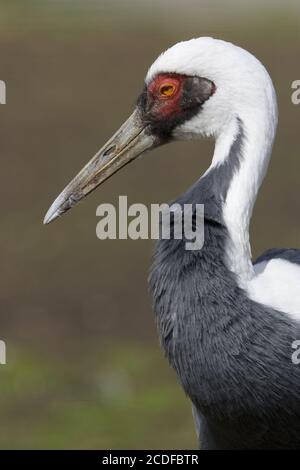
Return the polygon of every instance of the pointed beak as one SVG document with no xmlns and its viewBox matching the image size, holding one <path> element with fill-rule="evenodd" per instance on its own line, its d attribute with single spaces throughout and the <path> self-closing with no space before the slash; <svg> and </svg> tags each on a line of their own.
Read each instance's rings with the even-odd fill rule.
<svg viewBox="0 0 300 470">
<path fill-rule="evenodd" d="M 49 209 L 44 219 L 44 224 L 48 224 L 66 212 L 103 182 L 123 167 L 135 159 L 145 151 L 155 146 L 155 137 L 148 133 L 145 125 L 142 121 L 139 110 L 137 108 L 128 119 L 113 136 L 97 153 L 66 187 L 53 203 Z"/>
</svg>

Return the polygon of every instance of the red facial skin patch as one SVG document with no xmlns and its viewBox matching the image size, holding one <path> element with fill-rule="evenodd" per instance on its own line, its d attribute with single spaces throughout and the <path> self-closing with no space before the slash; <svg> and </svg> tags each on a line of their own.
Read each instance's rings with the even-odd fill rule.
<svg viewBox="0 0 300 470">
<path fill-rule="evenodd" d="M 149 84 L 148 88 L 148 92 L 154 101 L 154 112 L 166 118 L 172 114 L 179 113 L 181 108 L 180 107 L 180 99 L 182 95 L 182 87 L 185 76 L 173 73 L 171 74 L 161 74 L 157 75 L 153 81 Z"/>
</svg>

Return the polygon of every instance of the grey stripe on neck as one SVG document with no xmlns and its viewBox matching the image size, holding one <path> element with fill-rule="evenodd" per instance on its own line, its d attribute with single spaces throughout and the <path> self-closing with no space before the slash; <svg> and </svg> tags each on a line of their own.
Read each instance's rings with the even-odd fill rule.
<svg viewBox="0 0 300 470">
<path fill-rule="evenodd" d="M 245 138 L 244 125 L 242 120 L 238 117 L 237 119 L 238 131 L 229 151 L 228 155 L 220 165 L 214 167 L 189 188 L 188 191 L 178 198 L 175 202 L 180 204 L 191 203 L 205 204 L 205 217 L 208 219 L 213 220 L 219 223 L 223 223 L 222 216 L 222 205 L 225 199 L 233 177 L 237 170 L 239 169 L 243 155 L 243 150 Z"/>
</svg>

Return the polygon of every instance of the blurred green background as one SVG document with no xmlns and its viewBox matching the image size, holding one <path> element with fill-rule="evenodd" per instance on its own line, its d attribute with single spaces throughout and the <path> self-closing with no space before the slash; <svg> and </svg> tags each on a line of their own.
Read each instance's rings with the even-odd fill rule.
<svg viewBox="0 0 300 470">
<path fill-rule="evenodd" d="M 291 82 L 300 78 L 300 1 L 255 1 L 249 2 L 202 0 L 132 0 L 32 1 L 1 0 L 0 5 L 0 79 L 7 83 L 7 105 L 0 106 L 1 200 L 0 338 L 7 343 L 7 365 L 0 366 L 0 448 L 134 448 L 196 448 L 190 405 L 165 359 L 158 343 L 147 285 L 152 245 L 152 241 L 99 241 L 96 237 L 96 206 L 103 202 L 117 203 L 118 195 L 127 194 L 130 202 L 167 202 L 185 190 L 209 166 L 213 142 L 176 143 L 159 149 L 124 169 L 64 218 L 46 228 L 42 224 L 44 213 L 64 186 L 131 112 L 142 85 L 147 68 L 161 51 L 176 42 L 198 36 L 210 35 L 237 43 L 254 53 L 269 69 L 278 93 L 280 115 L 278 135 L 269 172 L 259 196 L 252 223 L 252 244 L 254 257 L 270 246 L 299 246 L 300 223 L 299 208 L 299 125 L 300 107 L 291 104 Z"/>
</svg>

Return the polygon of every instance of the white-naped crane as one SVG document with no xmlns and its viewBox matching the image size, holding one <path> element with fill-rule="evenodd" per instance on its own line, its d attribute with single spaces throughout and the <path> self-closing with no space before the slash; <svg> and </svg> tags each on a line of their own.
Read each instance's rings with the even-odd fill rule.
<svg viewBox="0 0 300 470">
<path fill-rule="evenodd" d="M 182 386 L 191 401 L 200 445 L 204 449 L 300 448 L 300 367 L 292 359 L 294 341 L 300 340 L 300 251 L 293 249 L 274 249 L 268 251 L 253 263 L 249 241 L 249 224 L 256 196 L 267 169 L 277 125 L 277 108 L 275 91 L 270 77 L 261 62 L 248 52 L 228 42 L 204 37 L 176 44 L 160 55 L 147 72 L 144 88 L 133 113 L 121 128 L 70 183 L 52 205 L 43 223 L 50 222 L 68 210 L 110 176 L 145 151 L 176 139 L 191 139 L 207 136 L 215 137 L 215 147 L 210 168 L 176 202 L 180 204 L 205 204 L 204 248 L 197 251 L 186 251 L 184 239 L 159 240 L 156 246 L 150 281 L 160 338 L 168 360 L 175 370 Z"/>
</svg>

